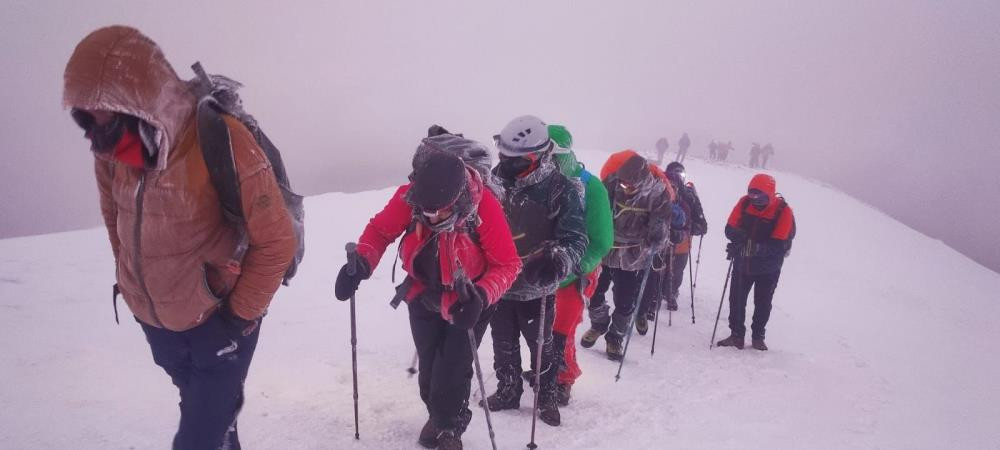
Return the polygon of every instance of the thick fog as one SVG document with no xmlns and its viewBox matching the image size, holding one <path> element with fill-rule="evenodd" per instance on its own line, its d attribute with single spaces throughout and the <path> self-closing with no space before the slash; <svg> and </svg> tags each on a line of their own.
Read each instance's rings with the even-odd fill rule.
<svg viewBox="0 0 1000 450">
<path fill-rule="evenodd" d="M 1000 222 L 1000 85 L 1000 4 L 994 1 L 686 2 L 525 1 L 484 3 L 455 1 L 336 2 L 22 1 L 6 1 L 0 23 L 0 76 L 4 105 L 0 118 L 3 161 L 0 165 L 0 237 L 43 233 L 98 225 L 98 207 L 88 144 L 61 106 L 62 71 L 76 43 L 96 27 L 112 24 L 134 25 L 158 42 L 180 75 L 191 76 L 189 65 L 199 59 L 209 72 L 226 74 L 245 83 L 244 101 L 283 151 L 294 185 L 304 193 L 362 190 L 402 182 L 418 138 L 433 122 L 485 141 L 515 115 L 530 113 L 568 126 L 580 148 L 650 150 L 661 135 L 669 138 L 672 151 L 682 131 L 690 132 L 694 154 L 702 154 L 709 140 L 732 141 L 737 150 L 729 159 L 746 163 L 751 142 L 773 143 L 775 168 L 814 177 L 856 196 L 1000 272 L 1000 240 L 994 230 Z M 794 207 L 796 192 L 783 192 Z"/>
</svg>

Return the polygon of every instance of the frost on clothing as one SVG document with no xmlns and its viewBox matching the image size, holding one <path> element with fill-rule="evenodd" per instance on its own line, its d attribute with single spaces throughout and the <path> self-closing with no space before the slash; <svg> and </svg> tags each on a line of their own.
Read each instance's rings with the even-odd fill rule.
<svg viewBox="0 0 1000 450">
<path fill-rule="evenodd" d="M 579 179 L 584 187 L 584 209 L 586 229 L 588 244 L 578 266 L 578 271 L 573 271 L 559 286 L 565 287 L 573 283 L 577 278 L 579 274 L 589 274 L 599 267 L 604 257 L 611 249 L 614 239 L 614 228 L 611 210 L 608 198 L 608 192 L 601 180 L 586 170 L 582 164 L 578 162 L 575 155 L 571 152 L 553 155 L 555 160 L 565 176 Z"/>
<path fill-rule="evenodd" d="M 689 182 L 680 185 L 680 188 L 676 189 L 679 202 L 682 202 L 688 217 L 688 222 L 684 231 L 684 240 L 675 246 L 675 254 L 686 254 L 690 252 L 692 240 L 694 236 L 703 236 L 707 231 L 707 223 L 701 202 L 693 183 Z"/>
<path fill-rule="evenodd" d="M 64 106 L 133 115 L 157 127 L 158 154 L 154 167 L 136 169 L 114 159 L 96 155 L 95 167 L 103 216 L 117 264 L 117 280 L 123 296 L 134 315 L 143 323 L 180 332 L 198 326 L 227 298 L 233 313 L 250 320 L 264 314 L 295 251 L 296 237 L 269 164 L 248 130 L 231 117 L 225 117 L 231 136 L 249 242 L 239 275 L 226 269 L 237 243 L 236 232 L 223 218 L 218 196 L 211 183 L 198 141 L 193 112 L 195 99 L 184 81 L 179 79 L 156 44 L 133 28 L 108 27 L 91 34 L 78 45 L 65 69 Z"/>
<path fill-rule="evenodd" d="M 643 270 L 649 263 L 652 256 L 666 245 L 671 217 L 671 204 L 675 195 L 664 175 L 652 166 L 648 166 L 649 170 L 639 176 L 633 193 L 622 187 L 620 170 L 631 158 L 642 158 L 633 151 L 627 150 L 613 155 L 601 170 L 604 184 L 608 191 L 614 220 L 614 246 L 603 261 L 609 267 L 631 271 Z"/>
<path fill-rule="evenodd" d="M 522 261 L 526 263 L 540 257 L 547 251 L 562 259 L 563 265 L 571 271 L 579 264 L 588 244 L 583 208 L 583 189 L 578 180 L 568 179 L 558 171 L 550 155 L 545 155 L 536 170 L 524 177 L 511 180 L 499 176 L 495 168 L 494 173 L 504 190 L 503 205 L 518 253 Z M 552 286 L 536 285 L 526 280 L 524 276 L 519 276 L 510 290 L 504 295 L 505 299 L 524 301 L 535 299 L 553 294 L 558 286 L 558 281 Z"/>
<path fill-rule="evenodd" d="M 468 169 L 468 182 L 473 204 L 477 208 L 469 214 L 479 214 L 476 229 L 478 236 L 478 245 L 463 227 L 468 217 L 457 218 L 454 230 L 437 232 L 437 238 L 441 283 L 445 288 L 440 300 L 440 312 L 445 321 L 450 319 L 449 309 L 457 299 L 456 294 L 448 288 L 452 285 L 457 261 L 468 276 L 486 292 L 489 304 L 496 303 L 514 281 L 521 267 L 521 262 L 518 256 L 500 204 L 490 191 L 485 188 L 476 171 Z M 421 222 L 414 223 L 414 211 L 404 198 L 411 185 L 407 184 L 398 188 L 385 207 L 371 219 L 359 239 L 358 253 L 366 259 L 373 272 L 387 247 L 404 233 L 413 223 L 414 229 L 404 236 L 399 249 L 403 269 L 411 274 L 415 273 L 413 263 L 420 251 L 431 239 L 433 232 Z M 405 295 L 406 302 L 412 302 L 426 289 L 425 283 L 410 276 L 411 284 Z"/>
</svg>

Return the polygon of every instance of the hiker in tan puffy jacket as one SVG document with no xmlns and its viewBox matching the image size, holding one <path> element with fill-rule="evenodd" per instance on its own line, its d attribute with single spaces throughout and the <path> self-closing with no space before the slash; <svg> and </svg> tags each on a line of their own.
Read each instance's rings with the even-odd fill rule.
<svg viewBox="0 0 1000 450">
<path fill-rule="evenodd" d="M 119 290 L 147 336 L 156 363 L 164 368 L 180 391 L 181 420 L 173 445 L 175 449 L 239 448 L 235 418 L 243 402 L 242 387 L 258 337 L 260 323 L 296 249 L 296 237 L 271 167 L 249 131 L 237 120 L 226 115 L 238 177 L 249 247 L 239 265 L 230 264 L 239 239 L 234 227 L 224 219 L 218 195 L 208 175 L 195 122 L 196 99 L 186 82 L 181 80 L 153 41 L 133 28 L 114 26 L 96 30 L 78 43 L 65 69 L 63 102 L 92 143 L 101 209 L 115 259 Z"/>
</svg>

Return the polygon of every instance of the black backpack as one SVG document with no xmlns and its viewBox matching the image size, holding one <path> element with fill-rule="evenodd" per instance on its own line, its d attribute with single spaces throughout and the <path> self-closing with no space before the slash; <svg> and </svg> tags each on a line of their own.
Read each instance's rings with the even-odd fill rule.
<svg viewBox="0 0 1000 450">
<path fill-rule="evenodd" d="M 283 284 L 287 286 L 295 274 L 304 254 L 304 214 L 303 197 L 293 192 L 279 151 L 261 129 L 254 118 L 243 110 L 241 100 L 236 92 L 243 85 L 222 75 L 209 76 L 198 62 L 191 66 L 197 77 L 190 82 L 197 99 L 197 121 L 199 141 L 211 181 L 219 196 L 225 219 L 236 227 L 240 237 L 231 264 L 239 266 L 249 245 L 239 186 L 228 128 L 223 118 L 223 113 L 235 117 L 250 131 L 270 163 L 278 185 L 282 193 L 284 204 L 292 219 L 297 241 L 297 250 L 284 276 Z"/>
</svg>

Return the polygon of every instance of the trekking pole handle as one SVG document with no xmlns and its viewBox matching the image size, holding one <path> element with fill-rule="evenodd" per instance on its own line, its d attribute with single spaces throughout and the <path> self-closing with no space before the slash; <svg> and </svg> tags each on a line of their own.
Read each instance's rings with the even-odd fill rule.
<svg viewBox="0 0 1000 450">
<path fill-rule="evenodd" d="M 357 244 L 353 242 L 348 242 L 345 246 L 345 250 L 347 254 L 347 274 L 351 276 L 355 275 L 357 271 Z"/>
</svg>

